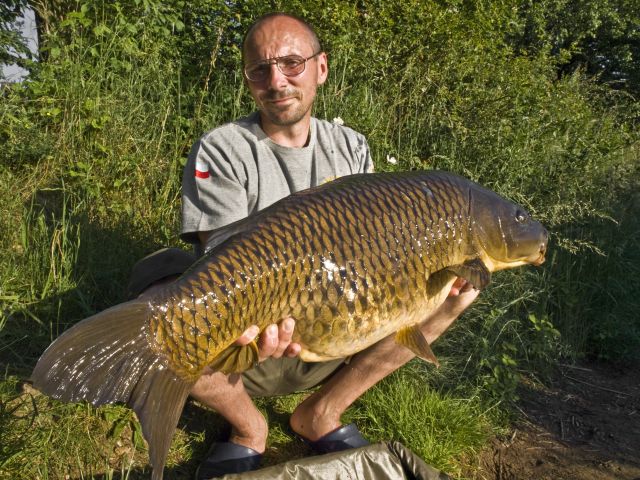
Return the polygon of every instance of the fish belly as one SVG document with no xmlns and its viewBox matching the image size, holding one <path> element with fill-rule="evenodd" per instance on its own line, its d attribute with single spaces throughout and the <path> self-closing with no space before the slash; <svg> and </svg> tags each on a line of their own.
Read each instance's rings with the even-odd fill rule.
<svg viewBox="0 0 640 480">
<path fill-rule="evenodd" d="M 296 323 L 298 330 L 303 332 L 294 334 L 294 340 L 300 343 L 302 347 L 300 358 L 308 362 L 321 362 L 351 356 L 361 351 L 404 328 L 424 322 L 444 303 L 456 278 L 452 273 L 443 275 L 434 275 L 428 280 L 424 291 L 411 292 L 411 301 L 406 304 L 387 298 L 385 303 L 393 308 L 371 305 L 369 311 L 357 316 L 352 314 L 344 316 L 338 315 L 330 319 L 320 319 L 311 323 L 308 318 L 300 318 Z"/>
</svg>

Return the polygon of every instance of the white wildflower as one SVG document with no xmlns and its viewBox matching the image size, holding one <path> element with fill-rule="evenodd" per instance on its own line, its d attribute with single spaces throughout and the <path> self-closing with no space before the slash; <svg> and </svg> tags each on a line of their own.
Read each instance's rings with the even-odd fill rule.
<svg viewBox="0 0 640 480">
<path fill-rule="evenodd" d="M 397 163 L 397 159 L 393 156 L 387 155 L 386 157 L 387 163 L 394 165 L 398 164 Z"/>
<path fill-rule="evenodd" d="M 335 117 L 334 119 L 333 117 L 332 123 L 338 125 L 342 126 L 344 123 L 343 119 L 340 117 Z"/>
</svg>

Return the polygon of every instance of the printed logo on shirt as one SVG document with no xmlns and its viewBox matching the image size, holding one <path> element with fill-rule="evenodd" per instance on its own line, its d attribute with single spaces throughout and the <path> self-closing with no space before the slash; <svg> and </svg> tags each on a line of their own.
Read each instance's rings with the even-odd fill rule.
<svg viewBox="0 0 640 480">
<path fill-rule="evenodd" d="M 196 160 L 195 173 L 195 177 L 203 179 L 209 178 L 210 174 L 208 165 L 203 161 L 199 159 Z"/>
</svg>

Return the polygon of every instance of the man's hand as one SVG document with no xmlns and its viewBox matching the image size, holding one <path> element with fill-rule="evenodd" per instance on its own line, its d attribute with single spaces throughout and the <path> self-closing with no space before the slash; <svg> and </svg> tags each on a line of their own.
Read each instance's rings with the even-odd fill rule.
<svg viewBox="0 0 640 480">
<path fill-rule="evenodd" d="M 434 313 L 438 316 L 443 316 L 452 320 L 454 319 L 470 306 L 480 293 L 473 285 L 463 278 L 458 277 L 453 284 L 448 295 L 448 297 L 440 307 Z"/>
<path fill-rule="evenodd" d="M 479 295 L 480 291 L 476 289 L 466 280 L 462 278 L 457 278 L 451 288 L 447 298 L 423 323 L 420 327 L 426 339 L 429 344 L 433 343 L 440 335 L 446 331 L 462 312 L 468 308 Z"/>
<path fill-rule="evenodd" d="M 289 357 L 296 357 L 300 352 L 301 348 L 300 344 L 291 341 L 295 325 L 295 320 L 289 317 L 284 319 L 278 324 L 270 324 L 260 335 L 257 341 L 260 362 L 270 357 L 274 358 Z M 258 326 L 253 325 L 246 330 L 235 343 L 241 346 L 247 345 L 256 338 L 260 332 Z"/>
<path fill-rule="evenodd" d="M 448 295 L 450 297 L 454 297 L 458 296 L 462 293 L 468 292 L 469 291 L 474 290 L 474 286 L 465 279 L 460 277 L 458 277 L 453 284 Z"/>
</svg>

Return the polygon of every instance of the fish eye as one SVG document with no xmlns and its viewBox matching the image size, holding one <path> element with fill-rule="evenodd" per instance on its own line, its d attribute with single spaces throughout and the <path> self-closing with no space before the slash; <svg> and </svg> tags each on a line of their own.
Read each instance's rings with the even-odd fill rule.
<svg viewBox="0 0 640 480">
<path fill-rule="evenodd" d="M 525 223 L 529 218 L 528 214 L 522 210 L 517 210 L 515 214 L 515 219 L 517 223 Z"/>
</svg>

